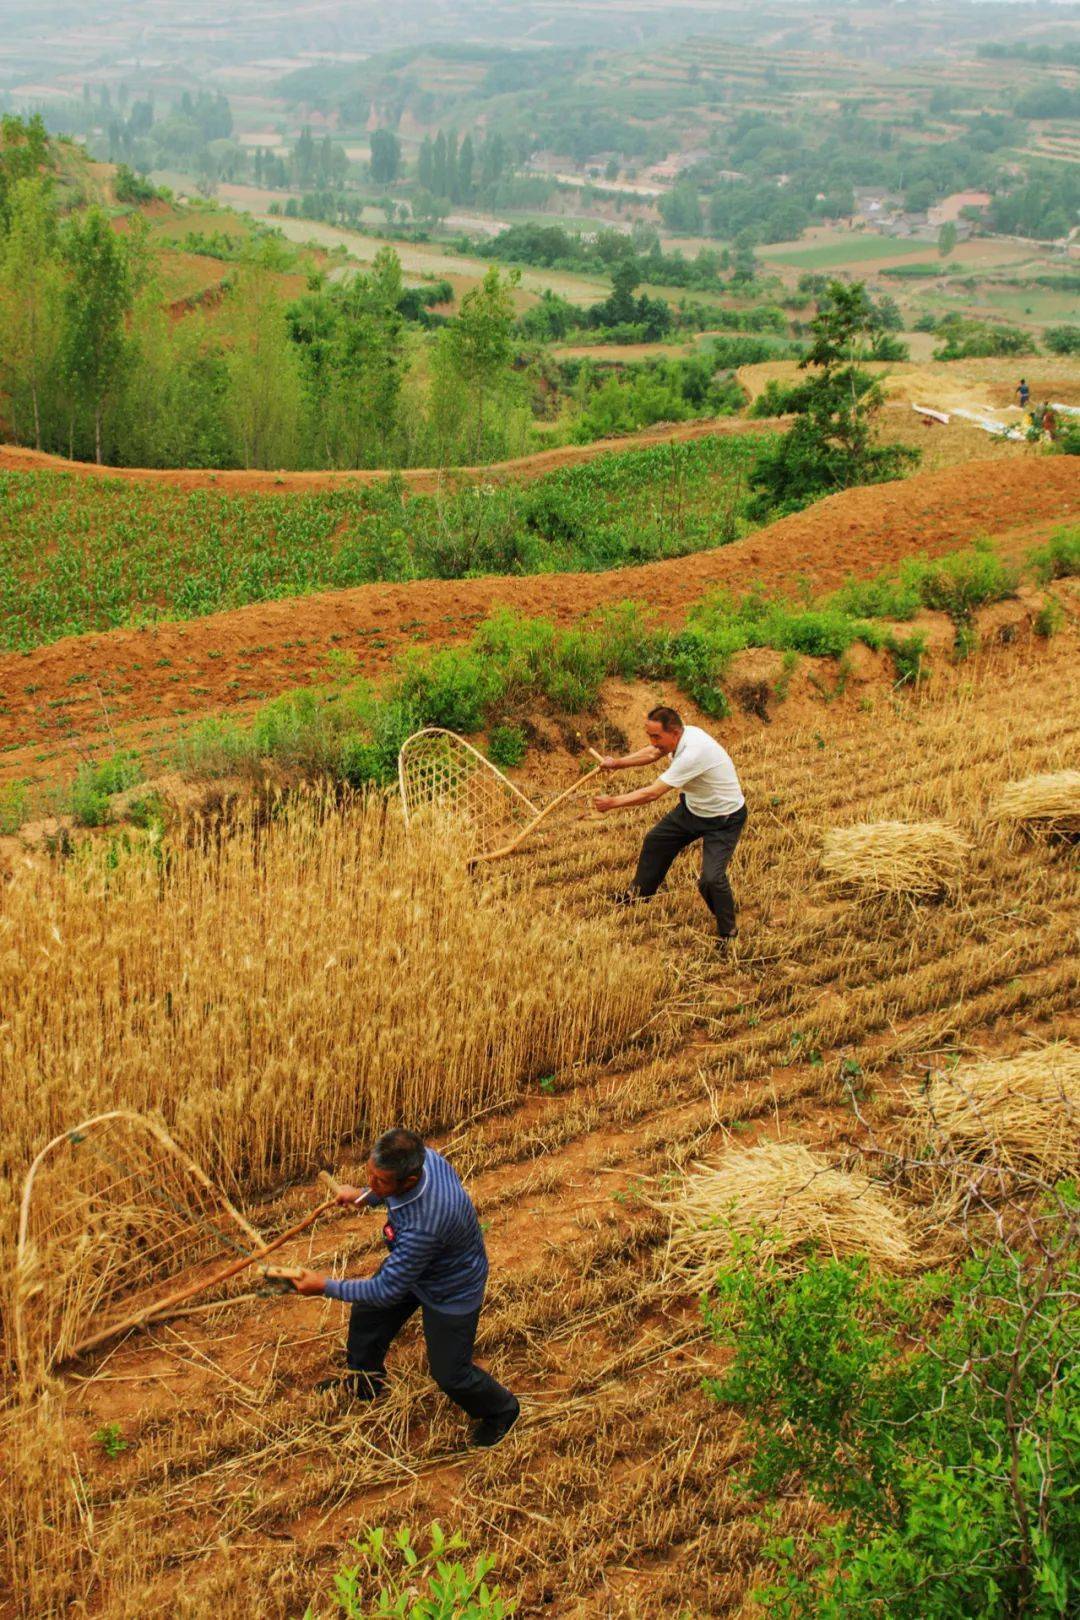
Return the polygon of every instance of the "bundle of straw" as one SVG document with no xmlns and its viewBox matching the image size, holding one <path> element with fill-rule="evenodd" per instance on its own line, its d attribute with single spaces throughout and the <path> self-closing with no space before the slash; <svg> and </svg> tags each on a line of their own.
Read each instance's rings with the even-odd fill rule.
<svg viewBox="0 0 1080 1620">
<path fill-rule="evenodd" d="M 1040 1175 L 1051 1181 L 1080 1169 L 1080 1047 L 1060 1041 L 1007 1059 L 987 1060 L 958 1067 L 954 1072 L 934 1072 L 926 1089 L 914 1099 L 913 1128 L 954 1157 L 995 1164 L 1007 1169 Z"/>
<path fill-rule="evenodd" d="M 899 1272 L 911 1270 L 916 1257 L 903 1212 L 863 1176 L 837 1170 L 819 1155 L 796 1143 L 767 1143 L 747 1150 L 730 1149 L 717 1164 L 699 1166 L 687 1177 L 679 1194 L 662 1205 L 671 1220 L 670 1262 L 673 1270 L 693 1288 L 708 1288 L 720 1267 L 729 1259 L 737 1237 L 755 1237 L 755 1253 L 761 1257 L 789 1257 L 792 1263 L 810 1248 L 837 1258 L 864 1254 L 876 1269 Z"/>
<path fill-rule="evenodd" d="M 1008 783 L 991 805 L 988 814 L 988 820 L 1059 836 L 1080 835 L 1080 770 L 1063 770 L 1058 772 L 1037 775 Z"/>
<path fill-rule="evenodd" d="M 908 823 L 890 821 L 858 824 L 829 831 L 824 838 L 821 859 L 822 870 L 837 883 L 872 894 L 932 896 L 955 888 L 971 846 L 969 840 L 955 828 L 943 822 Z"/>
</svg>

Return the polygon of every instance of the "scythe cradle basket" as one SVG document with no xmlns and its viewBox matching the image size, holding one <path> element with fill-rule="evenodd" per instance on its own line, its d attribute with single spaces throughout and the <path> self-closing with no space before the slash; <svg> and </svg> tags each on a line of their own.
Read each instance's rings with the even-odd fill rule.
<svg viewBox="0 0 1080 1620">
<path fill-rule="evenodd" d="M 399 782 L 406 825 L 433 815 L 465 824 L 474 842 L 473 862 L 492 860 L 517 848 L 541 822 L 599 773 L 600 765 L 585 774 L 540 810 L 493 763 L 459 735 L 443 728 L 427 727 L 407 738 L 399 753 Z"/>
<path fill-rule="evenodd" d="M 399 783 L 406 824 L 411 824 L 429 815 L 458 819 L 466 825 L 479 853 L 485 853 L 524 827 L 539 814 L 538 808 L 495 765 L 463 738 L 445 728 L 427 727 L 407 738 L 399 753 Z"/>
<path fill-rule="evenodd" d="M 37 1155 L 26 1174 L 20 1209 L 10 1327 L 11 1351 L 24 1377 L 77 1353 L 86 1339 L 104 1339 L 145 1312 L 182 1279 L 214 1278 L 216 1262 L 262 1248 L 263 1238 L 157 1121 L 123 1109 L 95 1116 L 54 1137 Z"/>
</svg>

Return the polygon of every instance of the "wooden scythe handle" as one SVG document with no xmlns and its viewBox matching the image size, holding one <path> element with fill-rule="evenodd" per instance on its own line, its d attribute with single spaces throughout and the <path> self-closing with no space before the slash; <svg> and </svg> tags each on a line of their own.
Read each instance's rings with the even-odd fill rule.
<svg viewBox="0 0 1080 1620">
<path fill-rule="evenodd" d="M 470 858 L 469 866 L 493 860 L 511 853 L 534 831 L 547 816 L 588 782 L 600 773 L 601 767 L 598 765 L 581 777 L 544 808 L 537 817 L 516 835 L 510 842 L 493 851 L 477 854 Z"/>
<path fill-rule="evenodd" d="M 318 1218 L 336 1205 L 337 1183 L 325 1172 L 321 1172 L 319 1179 L 334 1189 L 334 1195 L 319 1205 L 295 1225 L 251 1253 L 236 1260 L 203 1280 L 193 1283 L 123 1320 L 84 1338 L 67 1350 L 63 1360 L 83 1354 L 116 1336 L 160 1318 L 188 1300 L 228 1280 L 265 1257 L 310 1227 Z"/>
</svg>

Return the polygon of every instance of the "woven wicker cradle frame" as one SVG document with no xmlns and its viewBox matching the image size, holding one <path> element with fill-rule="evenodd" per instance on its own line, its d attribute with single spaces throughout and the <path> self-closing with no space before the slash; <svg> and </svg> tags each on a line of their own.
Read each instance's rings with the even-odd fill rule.
<svg viewBox="0 0 1080 1620">
<path fill-rule="evenodd" d="M 538 809 L 497 767 L 466 740 L 445 728 L 427 727 L 409 737 L 399 751 L 399 786 L 407 825 L 429 813 L 455 818 L 467 825 L 478 853 L 491 848 L 538 815 Z"/>
<path fill-rule="evenodd" d="M 260 1248 L 262 1237 L 157 1121 L 123 1109 L 96 1116 L 53 1138 L 37 1155 L 26 1174 L 20 1206 L 13 1319 L 15 1356 L 24 1375 L 64 1359 L 90 1330 L 101 1331 L 155 1302 L 181 1275 L 192 1275 L 221 1257 Z"/>
</svg>

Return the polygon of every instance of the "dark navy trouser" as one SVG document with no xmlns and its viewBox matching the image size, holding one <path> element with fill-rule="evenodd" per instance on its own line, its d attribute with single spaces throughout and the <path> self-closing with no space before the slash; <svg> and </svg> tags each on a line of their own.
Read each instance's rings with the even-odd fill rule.
<svg viewBox="0 0 1080 1620">
<path fill-rule="evenodd" d="M 437 1311 L 411 1293 L 404 1300 L 386 1307 L 354 1302 L 350 1313 L 347 1344 L 347 1365 L 350 1371 L 364 1375 L 373 1395 L 380 1392 L 386 1381 L 385 1355 L 406 1321 L 420 1308 L 421 1312 L 430 1372 L 442 1391 L 473 1418 L 501 1417 L 516 1409 L 516 1398 L 472 1360 L 480 1309 L 461 1314 Z"/>
<path fill-rule="evenodd" d="M 702 866 L 699 891 L 716 920 L 718 934 L 722 937 L 732 936 L 736 930 L 735 902 L 727 874 L 727 868 L 747 819 L 746 805 L 729 815 L 716 817 L 699 817 L 687 809 L 684 796 L 680 795 L 679 803 L 651 829 L 644 839 L 632 891 L 647 898 L 656 893 L 677 855 L 691 843 L 702 840 Z"/>
</svg>

